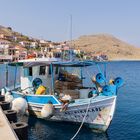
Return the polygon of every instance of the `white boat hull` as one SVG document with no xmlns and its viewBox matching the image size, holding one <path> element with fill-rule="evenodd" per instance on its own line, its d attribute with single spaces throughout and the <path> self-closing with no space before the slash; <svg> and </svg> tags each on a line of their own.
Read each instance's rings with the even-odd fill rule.
<svg viewBox="0 0 140 140">
<path fill-rule="evenodd" d="M 84 123 L 86 125 L 90 128 L 94 130 L 102 131 L 106 131 L 110 124 L 113 118 L 114 113 L 115 109 L 116 101 L 116 96 L 112 96 L 114 97 L 109 97 L 103 100 L 95 102 L 93 98 L 90 103 L 90 99 L 88 99 L 88 102 L 83 103 L 84 99 L 81 103 L 80 101 L 81 99 L 78 101 L 72 104 L 69 104 L 69 105 L 66 111 L 60 111 L 62 107 L 60 104 L 59 106 L 57 105 L 55 106 L 55 110 L 51 118 L 43 118 L 43 119 L 55 121 L 64 121 L 69 122 L 82 123 L 84 117 L 86 114 L 86 117 Z M 42 118 L 41 113 L 42 107 L 44 106 L 41 106 L 29 103 L 29 112 L 39 118 Z M 88 110 L 87 109 L 89 102 L 90 104 Z M 87 115 L 86 113 L 87 110 Z"/>
</svg>

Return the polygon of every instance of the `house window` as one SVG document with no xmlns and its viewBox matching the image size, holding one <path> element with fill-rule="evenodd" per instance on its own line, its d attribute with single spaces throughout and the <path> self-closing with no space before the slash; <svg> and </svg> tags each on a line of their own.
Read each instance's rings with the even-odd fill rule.
<svg viewBox="0 0 140 140">
<path fill-rule="evenodd" d="M 45 75 L 46 67 L 44 66 L 40 66 L 39 75 Z"/>
</svg>

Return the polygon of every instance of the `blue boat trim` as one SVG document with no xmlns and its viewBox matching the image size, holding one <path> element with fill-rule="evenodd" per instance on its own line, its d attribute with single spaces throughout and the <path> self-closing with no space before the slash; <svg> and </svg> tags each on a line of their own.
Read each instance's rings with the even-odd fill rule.
<svg viewBox="0 0 140 140">
<path fill-rule="evenodd" d="M 61 104 L 57 98 L 56 98 L 52 95 L 23 95 L 19 93 L 17 93 L 13 91 L 12 90 L 12 94 L 14 98 L 23 97 L 27 100 L 28 103 L 37 104 L 43 105 L 49 103 L 47 102 L 52 102 L 52 104 L 57 105 L 61 105 Z"/>
</svg>

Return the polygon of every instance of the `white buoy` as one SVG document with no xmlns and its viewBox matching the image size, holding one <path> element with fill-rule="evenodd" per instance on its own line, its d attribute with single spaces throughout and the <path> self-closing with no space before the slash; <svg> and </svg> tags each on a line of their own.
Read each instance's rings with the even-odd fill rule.
<svg viewBox="0 0 140 140">
<path fill-rule="evenodd" d="M 25 114 L 27 107 L 28 107 L 27 102 L 24 98 L 20 97 L 15 99 L 12 101 L 12 110 L 16 110 L 18 114 Z"/>
<path fill-rule="evenodd" d="M 53 113 L 54 109 L 53 104 L 49 103 L 47 104 L 45 104 L 42 109 L 41 111 L 41 115 L 43 118 L 47 118 L 51 117 L 51 116 Z"/>
<path fill-rule="evenodd" d="M 10 102 L 10 104 L 13 100 L 14 99 L 12 95 L 5 95 L 5 100 L 6 102 Z"/>
<path fill-rule="evenodd" d="M 10 95 L 12 94 L 8 91 L 5 93 L 5 96 Z"/>
<path fill-rule="evenodd" d="M 1 95 L 5 95 L 5 89 L 3 87 L 1 90 Z"/>
<path fill-rule="evenodd" d="M 62 100 L 71 101 L 72 99 L 73 98 L 69 95 L 65 95 L 61 98 Z"/>
</svg>

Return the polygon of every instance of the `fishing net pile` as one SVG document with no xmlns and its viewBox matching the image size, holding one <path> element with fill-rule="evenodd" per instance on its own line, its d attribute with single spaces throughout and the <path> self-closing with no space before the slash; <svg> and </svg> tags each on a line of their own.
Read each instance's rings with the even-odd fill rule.
<svg viewBox="0 0 140 140">
<path fill-rule="evenodd" d="M 70 94 L 68 95 L 72 96 L 73 99 L 75 99 L 79 98 L 79 90 L 78 90 L 81 86 L 82 88 L 82 82 L 81 80 L 77 75 L 69 73 L 66 71 L 62 71 L 59 76 L 58 78 L 59 79 L 55 81 L 55 88 L 59 93 Z"/>
</svg>

